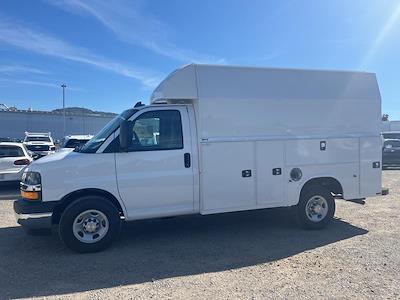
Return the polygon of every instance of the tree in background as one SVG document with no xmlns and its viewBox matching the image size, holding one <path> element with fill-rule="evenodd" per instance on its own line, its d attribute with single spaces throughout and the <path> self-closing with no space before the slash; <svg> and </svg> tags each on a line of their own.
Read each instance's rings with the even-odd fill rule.
<svg viewBox="0 0 400 300">
<path fill-rule="evenodd" d="M 389 121 L 389 115 L 387 114 L 383 114 L 382 117 L 382 121 Z"/>
</svg>

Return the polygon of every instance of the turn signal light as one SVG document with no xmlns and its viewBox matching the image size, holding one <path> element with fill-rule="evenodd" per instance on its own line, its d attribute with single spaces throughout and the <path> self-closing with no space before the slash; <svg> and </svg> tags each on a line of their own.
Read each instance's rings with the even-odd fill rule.
<svg viewBox="0 0 400 300">
<path fill-rule="evenodd" d="M 21 191 L 21 195 L 24 199 L 33 200 L 39 200 L 40 198 L 40 194 L 39 192 L 25 191 Z"/>
<path fill-rule="evenodd" d="M 22 159 L 14 161 L 14 165 L 28 165 L 30 164 L 30 160 L 28 159 Z"/>
</svg>

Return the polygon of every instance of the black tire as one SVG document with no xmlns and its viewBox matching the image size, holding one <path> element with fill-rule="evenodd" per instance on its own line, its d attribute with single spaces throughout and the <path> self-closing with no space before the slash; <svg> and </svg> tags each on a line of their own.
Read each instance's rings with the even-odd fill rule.
<svg viewBox="0 0 400 300">
<path fill-rule="evenodd" d="M 335 212 L 335 201 L 332 195 L 326 188 L 319 186 L 311 186 L 302 191 L 298 205 L 296 206 L 297 214 L 297 218 L 300 224 L 303 228 L 310 229 L 320 229 L 328 225 L 333 219 Z M 325 217 L 321 217 L 321 219 L 316 221 L 312 221 L 307 215 L 306 208 L 308 203 L 312 198 L 317 196 L 321 197 L 326 200 L 327 210 Z M 318 214 L 317 218 L 320 216 Z"/>
<path fill-rule="evenodd" d="M 108 247 L 118 236 L 121 228 L 121 222 L 120 215 L 117 208 L 108 199 L 98 196 L 85 196 L 71 203 L 62 213 L 59 225 L 59 236 L 63 243 L 69 248 L 77 252 L 84 253 L 96 252 L 101 251 Z M 74 235 L 73 228 L 73 224 L 78 215 L 88 210 L 96 210 L 102 213 L 107 217 L 108 223 L 108 229 L 103 237 L 98 241 L 91 243 L 86 243 L 81 241 Z"/>
</svg>

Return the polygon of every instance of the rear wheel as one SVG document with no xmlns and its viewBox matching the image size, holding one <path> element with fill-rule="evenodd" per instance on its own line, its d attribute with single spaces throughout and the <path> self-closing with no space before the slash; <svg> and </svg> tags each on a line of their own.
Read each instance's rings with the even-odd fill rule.
<svg viewBox="0 0 400 300">
<path fill-rule="evenodd" d="M 96 196 L 88 196 L 79 199 L 70 204 L 63 212 L 61 218 L 59 225 L 59 234 L 61 239 L 67 247 L 78 252 L 95 252 L 103 250 L 111 244 L 119 234 L 121 222 L 119 213 L 117 209 L 111 202 L 104 198 Z"/>
<path fill-rule="evenodd" d="M 335 202 L 333 197 L 330 192 L 326 189 L 320 186 L 311 186 L 302 191 L 300 198 L 299 204 L 297 206 L 297 214 L 300 225 L 306 228 L 311 229 L 319 229 L 324 227 L 329 224 L 332 220 L 335 212 Z"/>
</svg>

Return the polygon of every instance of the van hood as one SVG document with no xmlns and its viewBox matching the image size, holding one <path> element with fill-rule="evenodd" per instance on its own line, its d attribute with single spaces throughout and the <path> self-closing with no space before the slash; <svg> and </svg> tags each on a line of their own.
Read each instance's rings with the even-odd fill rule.
<svg viewBox="0 0 400 300">
<path fill-rule="evenodd" d="M 42 201 L 58 201 L 70 193 L 76 191 L 83 189 L 98 189 L 110 191 L 114 195 L 118 195 L 116 180 L 114 153 L 83 153 L 71 151 L 61 151 L 38 159 L 28 166 L 27 171 L 32 171 L 40 173 L 41 177 L 42 193 Z"/>
<path fill-rule="evenodd" d="M 30 171 L 40 172 L 49 168 L 58 167 L 73 167 L 73 165 L 79 163 L 78 161 L 86 154 L 84 154 L 71 151 L 60 151 L 48 155 L 38 159 L 33 162 L 28 166 L 27 170 Z"/>
</svg>

